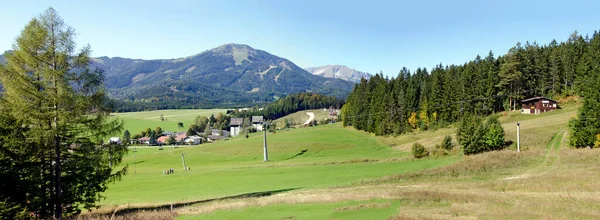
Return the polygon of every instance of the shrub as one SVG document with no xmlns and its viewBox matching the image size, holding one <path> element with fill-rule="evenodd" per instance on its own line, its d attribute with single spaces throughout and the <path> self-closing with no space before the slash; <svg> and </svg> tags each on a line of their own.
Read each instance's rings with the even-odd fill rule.
<svg viewBox="0 0 600 220">
<path fill-rule="evenodd" d="M 452 150 L 454 147 L 455 146 L 451 136 L 447 135 L 448 136 L 445 136 L 440 146 L 441 146 L 441 148 L 448 150 Z"/>
<path fill-rule="evenodd" d="M 426 150 L 424 146 L 418 143 L 415 143 L 412 147 L 412 153 L 415 158 L 420 158 L 427 157 L 429 155 L 429 151 Z"/>
<path fill-rule="evenodd" d="M 459 142 L 463 147 L 464 153 L 468 155 L 472 154 L 476 154 L 488 151 L 502 149 L 504 145 L 504 131 L 497 117 L 498 116 L 491 116 L 484 124 L 482 118 L 478 117 L 466 117 L 461 122 L 457 134 Z"/>
<path fill-rule="evenodd" d="M 448 153 L 448 152 L 440 146 L 438 145 L 436 145 L 436 148 L 432 149 L 430 153 L 430 155 L 434 157 L 435 158 L 443 157 L 449 154 Z"/>
</svg>

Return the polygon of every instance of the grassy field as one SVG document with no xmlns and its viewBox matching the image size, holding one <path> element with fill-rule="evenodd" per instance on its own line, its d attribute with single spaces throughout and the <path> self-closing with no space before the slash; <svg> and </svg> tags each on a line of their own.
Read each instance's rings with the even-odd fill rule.
<svg viewBox="0 0 600 220">
<path fill-rule="evenodd" d="M 192 148 L 166 149 L 160 151 L 156 149 L 137 149 L 135 163 L 131 153 L 125 160 L 131 171 L 135 170 L 136 175 L 127 175 L 122 181 L 110 186 L 106 194 L 107 198 L 103 204 L 156 203 L 190 201 L 248 193 L 290 189 L 305 189 L 347 185 L 362 179 L 379 177 L 391 174 L 423 169 L 452 163 L 456 158 L 443 158 L 436 160 L 407 160 L 408 153 L 394 150 L 380 144 L 373 138 L 354 130 L 341 128 L 339 124 L 307 128 L 284 132 L 270 133 L 268 137 L 270 162 L 266 163 L 262 162 L 263 156 L 262 135 L 254 135 L 247 139 L 242 137 L 234 138 L 228 141 L 201 145 Z M 192 168 L 188 171 L 182 171 L 181 153 L 185 153 L 186 165 Z M 161 170 L 175 168 L 175 174 L 163 176 Z"/>
<path fill-rule="evenodd" d="M 306 110 L 294 113 L 291 114 L 281 118 L 274 120 L 274 121 L 278 126 L 283 124 L 283 121 L 287 119 L 292 126 L 295 127 L 299 127 L 301 126 L 310 118 L 307 112 L 311 112 L 314 113 L 314 120 L 320 121 L 329 116 L 329 111 L 323 111 L 323 109 L 315 109 L 313 110 Z"/>
<path fill-rule="evenodd" d="M 510 113 L 500 119 L 504 124 L 507 140 L 516 141 L 516 120 L 521 122 L 521 152 L 517 153 L 513 148 L 471 156 L 461 156 L 460 149 L 448 156 L 415 160 L 408 151 L 411 143 L 420 142 L 430 149 L 444 136 L 454 133 L 452 128 L 421 132 L 395 137 L 378 137 L 337 124 L 269 133 L 270 162 L 262 163 L 262 138 L 256 134 L 247 139 L 235 138 L 223 142 L 182 149 L 139 149 L 136 156 L 137 175 L 133 175 L 134 166 L 131 153 L 126 160 L 131 172 L 120 182 L 109 185 L 103 208 L 93 213 L 109 213 L 123 219 L 168 218 L 195 219 L 442 219 L 454 218 L 469 219 L 475 218 L 494 219 L 518 218 L 535 219 L 597 219 L 600 214 L 600 150 L 567 148 L 568 133 L 567 121 L 575 115 L 576 105 L 567 105 L 561 110 L 543 115 L 524 115 Z M 189 171 L 181 171 L 181 152 L 186 153 L 186 163 L 193 168 Z M 176 168 L 175 174 L 162 176 L 161 169 Z"/>
<path fill-rule="evenodd" d="M 226 109 L 190 109 L 188 110 L 166 110 L 148 111 L 138 112 L 114 113 L 114 118 L 120 119 L 124 121 L 124 128 L 130 131 L 131 134 L 135 134 L 147 128 L 153 129 L 160 126 L 164 131 L 186 131 L 189 125 L 194 122 L 195 118 L 198 116 L 209 116 L 213 114 L 226 113 Z M 177 122 L 182 122 L 184 125 L 183 129 L 177 126 Z M 162 113 L 165 120 L 163 122 L 160 117 Z"/>
</svg>

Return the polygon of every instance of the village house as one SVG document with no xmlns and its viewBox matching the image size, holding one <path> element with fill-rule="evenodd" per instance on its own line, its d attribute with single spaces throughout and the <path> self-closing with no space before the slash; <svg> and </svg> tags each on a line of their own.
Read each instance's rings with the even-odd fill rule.
<svg viewBox="0 0 600 220">
<path fill-rule="evenodd" d="M 230 125 L 230 133 L 232 137 L 238 136 L 240 132 L 242 124 L 243 124 L 243 118 L 231 118 Z"/>
<path fill-rule="evenodd" d="M 163 134 L 161 135 L 166 136 L 173 136 L 177 134 L 175 132 L 165 131 L 161 133 Z"/>
<path fill-rule="evenodd" d="M 211 135 L 210 134 L 207 138 L 208 143 L 209 142 L 212 142 L 220 140 L 224 140 L 227 139 L 227 136 Z"/>
<path fill-rule="evenodd" d="M 180 132 L 176 134 L 175 139 L 178 144 L 184 144 L 185 139 L 188 137 L 186 133 L 187 132 Z"/>
<path fill-rule="evenodd" d="M 148 137 L 142 137 L 138 139 L 139 143 L 141 144 L 150 145 L 150 138 Z"/>
<path fill-rule="evenodd" d="M 190 145 L 194 145 L 201 144 L 201 140 L 203 139 L 199 136 L 193 135 L 195 136 L 190 136 L 186 138 L 185 137 L 184 143 Z"/>
<path fill-rule="evenodd" d="M 160 137 L 156 140 L 157 144 L 162 145 L 166 144 L 167 139 L 171 136 L 162 136 Z"/>
<path fill-rule="evenodd" d="M 211 131 L 211 135 L 214 136 L 218 136 L 229 137 L 230 135 L 230 133 L 228 131 L 224 130 L 216 129 L 212 129 Z"/>
<path fill-rule="evenodd" d="M 112 144 L 118 144 L 118 145 L 122 144 L 122 142 L 120 138 L 118 137 L 112 137 L 109 139 L 109 143 Z"/>
<path fill-rule="evenodd" d="M 551 99 L 544 97 L 535 97 L 533 98 L 526 99 L 520 101 L 522 105 L 522 110 L 520 111 L 524 114 L 538 114 L 558 109 L 558 107 L 557 102 Z"/>
<path fill-rule="evenodd" d="M 255 130 L 256 128 L 256 131 L 262 131 L 263 129 L 263 124 L 264 120 L 263 116 L 252 116 L 252 125 Z"/>
</svg>

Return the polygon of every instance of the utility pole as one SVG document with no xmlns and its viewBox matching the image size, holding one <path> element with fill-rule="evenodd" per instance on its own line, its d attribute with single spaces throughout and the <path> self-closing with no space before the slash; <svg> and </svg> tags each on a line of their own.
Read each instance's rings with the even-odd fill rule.
<svg viewBox="0 0 600 220">
<path fill-rule="evenodd" d="M 183 165 L 183 170 L 185 171 L 187 167 L 186 167 L 184 155 L 185 155 L 183 152 L 181 153 Z"/>
<path fill-rule="evenodd" d="M 267 143 L 267 139 L 266 135 L 267 131 L 267 126 L 268 128 L 269 123 L 263 122 L 263 135 L 264 151 L 264 161 L 262 162 L 268 162 L 268 158 Z"/>
<path fill-rule="evenodd" d="M 520 152 L 520 122 L 517 122 L 517 152 Z"/>
<path fill-rule="evenodd" d="M 137 165 L 136 160 L 136 156 L 137 146 L 134 146 L 134 154 L 133 152 L 134 160 L 134 174 L 135 176 L 137 172 L 135 171 L 137 171 L 136 168 Z"/>
</svg>

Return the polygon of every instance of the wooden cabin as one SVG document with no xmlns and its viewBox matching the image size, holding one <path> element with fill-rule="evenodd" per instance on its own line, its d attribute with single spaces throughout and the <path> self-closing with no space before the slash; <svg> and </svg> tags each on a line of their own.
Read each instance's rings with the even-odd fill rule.
<svg viewBox="0 0 600 220">
<path fill-rule="evenodd" d="M 555 110 L 559 108 L 557 102 L 551 99 L 544 97 L 535 97 L 533 98 L 525 99 L 520 101 L 522 105 L 522 110 L 520 111 L 524 114 L 538 114 Z"/>
</svg>

